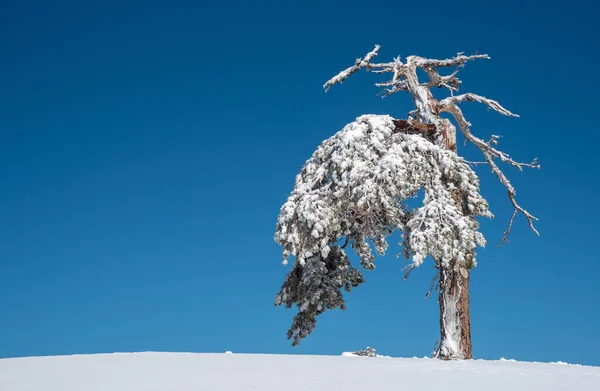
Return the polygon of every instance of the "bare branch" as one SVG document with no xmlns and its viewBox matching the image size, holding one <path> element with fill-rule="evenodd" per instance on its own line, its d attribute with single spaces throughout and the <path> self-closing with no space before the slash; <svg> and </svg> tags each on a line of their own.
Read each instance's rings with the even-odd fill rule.
<svg viewBox="0 0 600 391">
<path fill-rule="evenodd" d="M 508 229 L 504 233 L 500 245 L 506 241 L 511 230 L 514 219 L 517 213 L 520 212 L 526 217 L 530 228 L 539 236 L 539 233 L 532 222 L 539 220 L 520 206 L 515 199 L 516 191 L 510 182 L 494 161 L 495 156 L 506 162 L 521 169 L 523 165 L 534 168 L 539 168 L 539 165 L 518 163 L 509 158 L 506 154 L 491 147 L 491 145 L 474 136 L 470 131 L 470 123 L 465 119 L 464 115 L 458 106 L 451 104 L 446 111 L 450 112 L 456 120 L 462 133 L 463 133 L 466 139 L 474 144 L 479 148 L 493 172 L 498 178 L 501 183 L 506 187 L 509 198 L 514 208 L 514 211 L 509 223 Z"/>
<path fill-rule="evenodd" d="M 407 88 L 406 82 L 403 80 L 393 80 L 388 82 L 378 83 L 375 84 L 376 87 L 392 87 L 390 88 L 385 88 L 377 95 L 384 98 L 396 92 L 406 90 Z"/>
<path fill-rule="evenodd" d="M 385 82 L 379 83 L 375 83 L 375 86 L 380 87 L 392 87 L 390 88 L 384 88 L 378 95 L 384 98 L 390 95 L 399 91 L 407 90 L 408 88 L 406 80 L 401 80 L 401 77 L 406 77 L 405 65 L 401 62 L 398 56 L 393 63 L 383 64 L 373 64 L 369 68 L 380 67 L 382 68 L 375 70 L 372 72 L 381 74 L 387 72 L 393 72 L 393 76 L 392 80 Z"/>
<path fill-rule="evenodd" d="M 475 101 L 487 104 L 495 110 L 505 115 L 519 117 L 501 106 L 498 102 L 473 94 L 468 93 L 457 96 L 446 98 L 438 102 L 438 107 L 440 112 L 448 112 L 452 114 L 459 125 L 467 140 L 473 142 L 480 150 L 485 151 L 494 157 L 517 168 L 522 171 L 523 167 L 536 168 L 540 168 L 536 158 L 530 163 L 518 162 L 514 160 L 507 154 L 492 147 L 493 144 L 497 144 L 497 140 L 500 136 L 492 136 L 489 142 L 485 142 L 472 134 L 469 129 L 471 125 L 464 117 L 462 112 L 455 103 L 460 102 L 465 100 L 470 101 Z M 471 99 L 467 96 L 473 96 L 478 99 Z M 464 132 L 468 131 L 468 136 Z"/>
<path fill-rule="evenodd" d="M 369 64 L 368 69 L 377 74 L 382 74 L 388 72 L 393 72 L 394 68 L 394 63 L 384 63 L 380 64 Z"/>
<path fill-rule="evenodd" d="M 377 55 L 377 51 L 380 49 L 380 45 L 376 45 L 374 49 L 370 52 L 362 59 L 358 58 L 354 65 L 341 72 L 326 82 L 323 86 L 326 92 L 336 83 L 341 83 L 347 78 L 361 69 L 369 66 L 371 60 Z"/>
<path fill-rule="evenodd" d="M 497 101 L 490 99 L 484 97 L 476 94 L 471 93 L 461 94 L 462 95 L 453 96 L 443 99 L 439 103 L 442 112 L 444 107 L 453 104 L 460 103 L 466 101 L 473 102 L 473 101 L 485 104 L 490 108 L 506 116 L 519 117 L 518 115 L 512 113 L 499 104 Z"/>
<path fill-rule="evenodd" d="M 512 228 L 513 223 L 515 218 L 518 213 L 518 210 L 515 208 L 511 217 L 509 223 L 507 230 L 505 231 L 501 240 L 499 246 L 503 244 L 504 243 L 509 243 L 508 236 Z"/>
<path fill-rule="evenodd" d="M 382 87 L 380 88 L 389 87 L 394 87 L 405 84 L 405 81 L 395 81 L 391 80 L 393 81 L 382 82 L 373 84 L 377 87 Z"/>
<path fill-rule="evenodd" d="M 449 89 L 451 94 L 455 91 L 458 91 L 461 82 L 456 76 L 458 73 L 458 69 L 453 72 L 452 74 L 441 77 L 437 69 L 432 67 L 427 67 L 423 68 L 428 75 L 430 79 L 427 83 L 421 85 L 428 88 L 436 87 L 440 88 L 445 87 Z"/>
<path fill-rule="evenodd" d="M 498 143 L 498 139 L 502 137 L 498 135 L 491 135 L 490 140 L 488 140 L 487 144 L 490 145 L 497 145 Z"/>
<path fill-rule="evenodd" d="M 485 54 L 478 54 L 466 56 L 462 53 L 458 53 L 455 57 L 448 59 L 442 60 L 428 59 L 416 56 L 411 56 L 407 58 L 407 62 L 416 64 L 416 66 L 423 68 L 429 67 L 433 67 L 437 68 L 442 67 L 463 66 L 468 61 L 478 59 L 490 59 L 489 55 Z"/>
</svg>

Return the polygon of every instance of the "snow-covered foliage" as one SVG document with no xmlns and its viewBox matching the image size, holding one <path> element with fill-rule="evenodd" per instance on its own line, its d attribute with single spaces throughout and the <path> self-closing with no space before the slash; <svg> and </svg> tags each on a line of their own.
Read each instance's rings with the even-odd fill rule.
<svg viewBox="0 0 600 391">
<path fill-rule="evenodd" d="M 333 309 L 338 308 L 345 309 L 345 304 L 341 289 L 349 291 L 364 281 L 361 272 L 350 265 L 350 261 L 343 250 L 337 246 L 333 246 L 325 258 L 318 254 L 312 256 L 305 261 L 302 266 L 293 268 L 287 277 L 279 293 L 276 297 L 276 305 L 284 305 L 289 308 L 295 303 L 299 309 L 288 332 L 288 339 L 293 338 L 293 345 L 298 344 L 301 339 L 309 335 L 316 325 L 316 316 L 322 313 L 327 309 Z"/>
<path fill-rule="evenodd" d="M 387 236 L 397 229 L 402 232 L 402 245 L 407 258 L 412 257 L 413 266 L 420 266 L 429 254 L 436 262 L 443 265 L 455 260 L 469 268 L 475 265 L 475 247 L 486 245 L 483 235 L 477 231 L 478 225 L 475 216 L 492 217 L 488 204 L 479 193 L 479 179 L 469 165 L 455 153 L 433 143 L 421 134 L 399 131 L 392 117 L 384 115 L 363 115 L 321 144 L 296 177 L 295 187 L 280 212 L 274 239 L 282 246 L 285 263 L 291 255 L 295 257 L 294 267 L 288 275 L 276 300 L 276 305 L 297 306 L 299 311 L 288 334 L 297 343 L 314 329 L 316 321 L 315 316 L 331 308 L 345 308 L 341 288 L 348 290 L 363 282 L 360 272 L 352 267 L 342 247 L 349 243 L 360 258 L 362 266 L 366 269 L 374 269 L 372 243 L 377 253 L 383 255 L 388 247 Z M 417 195 L 422 188 L 424 192 L 423 206 L 410 211 L 404 201 Z"/>
</svg>

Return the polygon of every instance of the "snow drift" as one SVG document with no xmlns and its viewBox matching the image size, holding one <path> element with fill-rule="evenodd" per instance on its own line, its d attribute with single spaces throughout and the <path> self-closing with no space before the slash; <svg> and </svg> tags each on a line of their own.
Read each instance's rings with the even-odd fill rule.
<svg viewBox="0 0 600 391">
<path fill-rule="evenodd" d="M 567 390 L 571 391 L 600 390 L 600 367 L 506 361 L 443 361 L 428 359 L 409 359 L 378 357 L 372 358 L 367 357 L 237 354 L 149 353 L 108 354 L 0 359 L 0 390 L 7 391 L 193 391 L 203 390 L 226 391 L 259 390 L 263 391 L 324 390 L 362 391 L 367 390 L 421 390 L 438 389 L 446 391 L 496 391 Z"/>
</svg>

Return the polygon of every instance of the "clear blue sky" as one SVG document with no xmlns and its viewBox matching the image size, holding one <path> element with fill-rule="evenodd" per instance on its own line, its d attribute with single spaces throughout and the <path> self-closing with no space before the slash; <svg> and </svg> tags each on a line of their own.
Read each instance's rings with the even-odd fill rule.
<svg viewBox="0 0 600 391">
<path fill-rule="evenodd" d="M 376 262 L 378 269 L 366 273 L 367 282 L 347 296 L 349 309 L 323 315 L 314 334 L 294 349 L 284 336 L 295 312 L 272 306 L 286 271 L 273 236 L 278 211 L 291 189 L 295 175 L 320 142 L 363 113 L 388 113 L 401 118 L 412 108 L 409 97 L 401 94 L 381 101 L 372 85 L 377 76 L 362 73 L 324 94 L 321 84 L 380 43 L 380 60 L 413 54 L 442 58 L 460 51 L 490 53 L 492 60 L 469 63 L 462 72 L 463 89 L 496 99 L 522 118 L 506 118 L 472 104 L 464 109 L 479 137 L 502 133 L 501 147 L 517 159 L 540 158 L 542 170 L 521 172 L 505 167 L 523 205 L 540 218 L 538 239 L 519 215 L 509 245 L 497 247 L 512 211 L 505 191 L 485 166 L 479 169 L 483 191 L 497 219 L 481 223 L 489 245 L 478 253 L 479 266 L 472 275 L 472 332 L 475 357 L 600 364 L 600 316 L 597 295 L 600 260 L 597 249 L 598 189 L 597 52 L 597 6 L 591 2 L 444 2 L 362 2 L 280 1 L 275 2 L 87 1 L 28 2 L 9 0 L 0 3 L 0 204 L 0 357 L 151 350 L 171 351 L 330 354 L 372 346 L 384 354 L 407 357 L 429 355 L 439 335 L 437 299 L 423 299 L 435 270 L 427 263 L 404 284 L 400 270 L 406 262 L 395 258 L 396 248 Z M 461 152 L 476 159 L 475 154 L 460 143 Z"/>
</svg>

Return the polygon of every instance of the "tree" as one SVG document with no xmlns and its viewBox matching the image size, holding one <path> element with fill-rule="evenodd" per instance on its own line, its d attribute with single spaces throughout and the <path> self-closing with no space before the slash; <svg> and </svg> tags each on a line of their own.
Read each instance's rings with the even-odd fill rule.
<svg viewBox="0 0 600 391">
<path fill-rule="evenodd" d="M 467 141 L 473 143 L 482 153 L 487 164 L 505 187 L 514 210 L 500 243 L 507 242 L 516 214 L 523 214 L 534 232 L 539 235 L 534 226 L 535 217 L 517 203 L 514 189 L 496 161 L 509 164 L 521 170 L 525 167 L 540 168 L 536 160 L 530 163 L 517 162 L 497 148 L 498 135 L 486 142 L 472 134 L 470 126 L 458 105 L 463 102 L 479 102 L 504 115 L 518 117 L 493 100 L 471 93 L 455 95 L 461 83 L 457 76 L 458 70 L 469 60 L 490 58 L 484 54 L 466 56 L 461 53 L 450 59 L 438 60 L 409 56 L 404 63 L 399 58 L 387 63 L 372 63 L 380 47 L 376 48 L 324 84 L 325 91 L 362 69 L 379 74 L 392 73 L 391 80 L 375 84 L 385 97 L 403 90 L 411 94 L 415 107 L 406 120 L 379 115 L 363 115 L 321 144 L 296 177 L 295 186 L 278 217 L 275 239 L 283 248 L 284 264 L 294 255 L 295 262 L 275 300 L 276 305 L 295 306 L 299 309 L 287 334 L 294 346 L 311 333 L 316 324 L 316 316 L 328 309 L 345 308 L 342 288 L 348 291 L 364 282 L 361 271 L 352 266 L 345 252 L 348 243 L 355 250 L 364 269 L 375 269 L 371 243 L 378 254 L 383 256 L 388 246 L 387 237 L 396 230 L 401 231 L 401 242 L 405 258 L 411 260 L 405 278 L 430 255 L 437 270 L 427 296 L 435 285 L 439 291 L 441 338 L 433 356 L 444 359 L 472 359 L 469 302 L 469 282 L 471 269 L 476 266 L 476 246 L 486 246 L 476 216 L 493 218 L 487 202 L 479 193 L 479 179 L 468 161 L 458 155 L 456 145 L 456 128 L 450 120 L 439 115 L 448 112 Z M 405 201 L 419 194 L 423 190 L 423 206 L 410 210 Z M 450 97 L 435 99 L 430 90 L 435 87 L 448 88 Z M 429 78 L 424 83 L 418 79 L 417 71 L 420 67 Z M 439 68 L 457 68 L 448 75 L 440 75 Z"/>
</svg>

